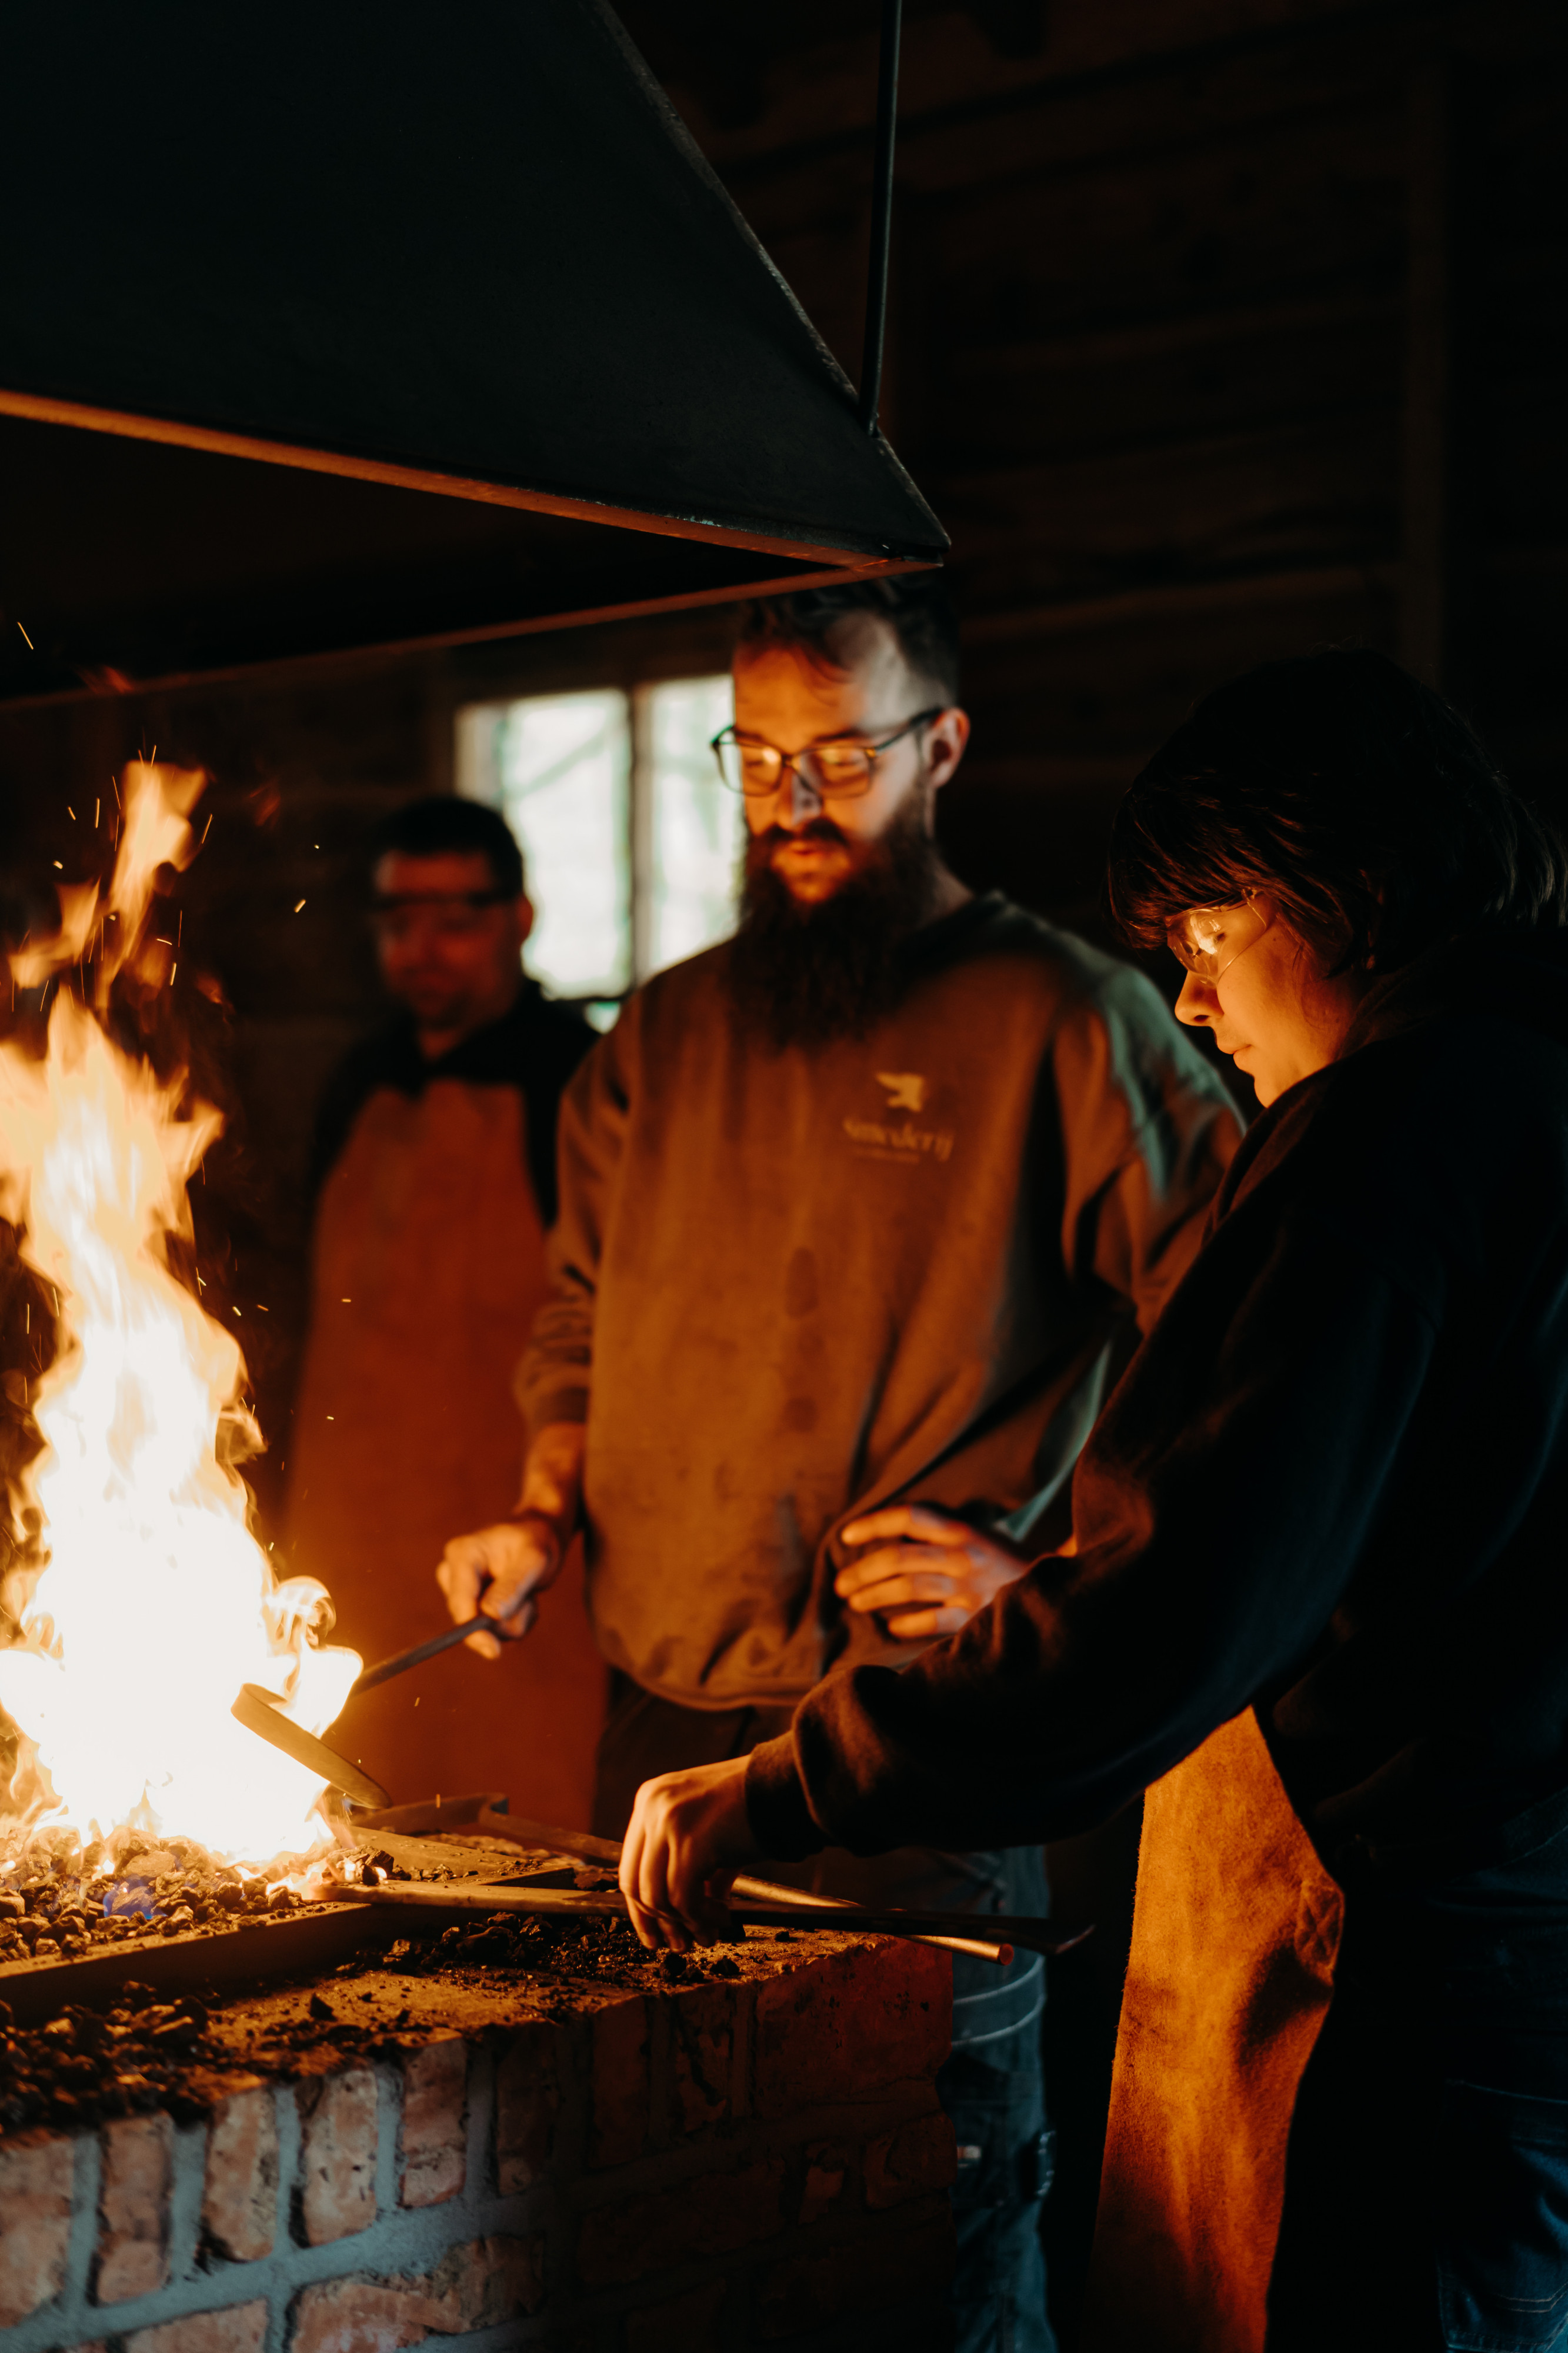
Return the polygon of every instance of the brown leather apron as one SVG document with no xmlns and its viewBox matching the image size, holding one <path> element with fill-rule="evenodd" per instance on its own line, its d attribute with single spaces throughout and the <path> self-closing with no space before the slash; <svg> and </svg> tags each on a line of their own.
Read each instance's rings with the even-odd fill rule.
<svg viewBox="0 0 1568 2353">
<path fill-rule="evenodd" d="M 1328 2007 L 1342 1920 L 1342 1892 L 1321 1865 L 1287 1797 L 1251 1710 L 1229 1722 L 1148 1792 L 1142 1837 L 1132 1942 L 1120 2025 L 1084 2334 L 1084 2353 L 1259 2353 L 1265 2343 L 1267 2294 L 1283 2203 L 1286 2147 L 1298 2085 Z"/>
<path fill-rule="evenodd" d="M 384 1088 L 365 1104 L 321 1193 L 315 1236 L 311 1327 L 288 1461 L 295 1567 L 324 1581 L 337 1608 L 336 1637 L 374 1662 L 440 1630 L 449 1618 L 434 1574 L 447 1539 L 504 1516 L 516 1502 L 525 1436 L 511 1383 L 545 1284 L 544 1236 L 527 1172 L 524 1101 L 516 1087 L 440 1080 L 415 1100 Z M 405 1800 L 489 1788 L 507 1791 L 518 1810 L 572 1824 L 587 1822 L 605 1677 L 584 1610 L 580 1559 L 575 1549 L 530 1635 L 492 1665 L 460 1648 L 351 1704 L 328 1737 Z"/>
</svg>

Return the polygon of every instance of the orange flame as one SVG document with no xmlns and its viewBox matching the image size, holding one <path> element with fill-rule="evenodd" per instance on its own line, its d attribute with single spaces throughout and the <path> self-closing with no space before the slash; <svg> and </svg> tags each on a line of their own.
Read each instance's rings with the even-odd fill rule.
<svg viewBox="0 0 1568 2353">
<path fill-rule="evenodd" d="M 181 1108 L 183 1075 L 168 1085 L 114 1045 L 97 1018 L 63 988 L 51 1012 L 45 1060 L 0 1045 L 0 1213 L 18 1227 L 24 1261 L 58 1293 L 61 1346 L 33 1402 L 46 1446 L 22 1498 L 41 1512 L 49 1557 L 20 1603 L 22 1640 L 0 1654 L 0 1704 L 37 1750 L 58 1803 L 49 1819 L 98 1837 L 122 1824 L 195 1839 L 217 1854 L 259 1861 L 321 1843 L 322 1824 L 308 1824 L 323 1783 L 235 1723 L 228 1710 L 243 1682 L 285 1693 L 292 1720 L 319 1735 L 338 1713 L 361 1663 L 354 1652 L 315 1643 L 327 1597 L 314 1579 L 279 1581 L 247 1525 L 247 1492 L 231 1460 L 259 1441 L 240 1399 L 246 1375 L 239 1346 L 169 1271 L 164 1239 L 192 1234 L 187 1186 L 222 1123 L 209 1107 Z M 142 933 L 158 866 L 188 864 L 195 849 L 186 817 L 205 782 L 201 774 L 134 764 L 126 772 L 124 825 L 103 915 L 95 892 L 62 892 L 62 930 L 54 941 L 12 960 L 17 981 L 30 987 L 68 964 L 96 956 L 98 1005 L 127 964 L 154 981 L 168 969 L 144 952 Z"/>
</svg>

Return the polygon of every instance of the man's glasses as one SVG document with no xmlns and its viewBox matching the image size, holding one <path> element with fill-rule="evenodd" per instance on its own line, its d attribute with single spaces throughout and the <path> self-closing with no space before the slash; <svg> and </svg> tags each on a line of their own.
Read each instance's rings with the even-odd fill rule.
<svg viewBox="0 0 1568 2353">
<path fill-rule="evenodd" d="M 518 893 L 501 887 L 463 893 L 412 893 L 378 896 L 372 902 L 370 913 L 374 927 L 384 937 L 405 937 L 421 915 L 441 934 L 455 937 L 471 935 L 482 927 L 485 910 L 516 900 Z"/>
<path fill-rule="evenodd" d="M 1258 906 L 1257 892 L 1248 891 L 1239 902 L 1190 909 L 1167 925 L 1165 935 L 1170 951 L 1187 970 L 1205 980 L 1215 980 L 1258 940 L 1275 921 L 1274 911 Z"/>
<path fill-rule="evenodd" d="M 944 706 L 934 706 L 913 716 L 888 735 L 871 744 L 847 739 L 817 744 L 792 755 L 760 741 L 739 736 L 732 726 L 722 730 L 711 745 L 722 781 L 731 789 L 749 798 L 769 798 L 782 788 L 786 772 L 792 771 L 821 800 L 864 796 L 873 782 L 876 761 L 900 741 L 938 717 Z"/>
</svg>

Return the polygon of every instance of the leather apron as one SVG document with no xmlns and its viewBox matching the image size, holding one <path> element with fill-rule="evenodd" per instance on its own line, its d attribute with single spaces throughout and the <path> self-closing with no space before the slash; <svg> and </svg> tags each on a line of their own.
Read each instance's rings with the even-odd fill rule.
<svg viewBox="0 0 1568 2353">
<path fill-rule="evenodd" d="M 1121 2017 L 1082 2348 L 1085 2353 L 1260 2353 L 1266 2339 L 1268 2289 L 1283 2204 L 1287 2144 L 1298 2084 L 1328 2008 L 1342 1921 L 1342 1891 L 1322 1867 L 1289 1800 L 1251 1710 L 1228 1722 L 1146 1794 L 1130 1962 Z"/>
<path fill-rule="evenodd" d="M 543 1230 L 527 1172 L 525 1104 L 516 1086 L 437 1080 L 415 1099 L 384 1087 L 365 1103 L 321 1192 L 315 1232 L 310 1331 L 289 1450 L 289 1520 L 294 1567 L 323 1580 L 337 1609 L 335 1636 L 373 1662 L 438 1631 L 450 1620 L 434 1574 L 447 1539 L 503 1517 L 516 1504 L 525 1435 L 511 1384 L 546 1283 Z M 490 1664 L 461 1647 L 350 1704 L 327 1737 L 405 1801 L 480 1790 L 506 1791 L 518 1811 L 570 1823 L 587 1820 L 605 1678 L 584 1609 L 580 1548 L 575 1547 L 529 1636 Z"/>
</svg>

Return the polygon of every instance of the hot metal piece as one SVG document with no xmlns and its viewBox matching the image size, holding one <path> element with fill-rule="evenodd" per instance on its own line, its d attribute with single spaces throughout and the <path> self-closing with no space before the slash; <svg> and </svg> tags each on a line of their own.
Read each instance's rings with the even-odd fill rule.
<svg viewBox="0 0 1568 2353">
<path fill-rule="evenodd" d="M 279 1713 L 283 1704 L 279 1695 L 247 1683 L 233 1704 L 231 1713 L 239 1723 L 342 1790 L 354 1804 L 380 1810 L 391 1804 L 389 1794 L 369 1776 Z"/>
</svg>

